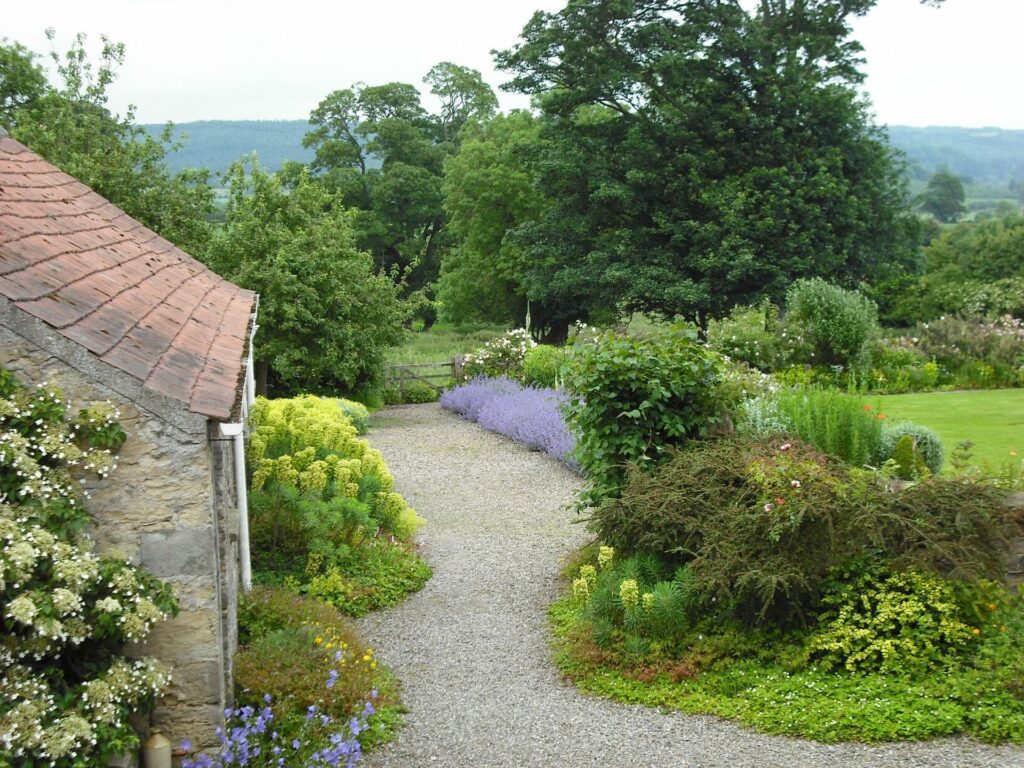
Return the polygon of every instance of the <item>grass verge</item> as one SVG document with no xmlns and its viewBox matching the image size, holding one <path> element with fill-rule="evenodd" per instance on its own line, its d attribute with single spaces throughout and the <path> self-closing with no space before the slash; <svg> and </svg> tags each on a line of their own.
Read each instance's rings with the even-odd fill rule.
<svg viewBox="0 0 1024 768">
<path fill-rule="evenodd" d="M 481 347 L 488 341 L 503 334 L 506 329 L 501 326 L 479 326 L 460 328 L 437 324 L 428 331 L 422 332 L 408 332 L 405 343 L 388 351 L 388 364 L 418 364 L 450 361 L 455 356 L 472 352 Z"/>
</svg>

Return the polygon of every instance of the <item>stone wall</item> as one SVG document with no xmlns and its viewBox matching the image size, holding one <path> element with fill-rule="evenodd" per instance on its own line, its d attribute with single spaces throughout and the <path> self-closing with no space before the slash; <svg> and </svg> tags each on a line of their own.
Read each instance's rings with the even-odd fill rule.
<svg viewBox="0 0 1024 768">
<path fill-rule="evenodd" d="M 175 743 L 186 737 L 198 745 L 209 744 L 232 698 L 231 658 L 237 646 L 237 518 L 232 467 L 233 444 L 218 435 L 205 418 L 186 412 L 184 405 L 150 394 L 131 379 L 94 359 L 80 361 L 77 345 L 35 326 L 26 332 L 6 322 L 0 310 L 0 365 L 14 372 L 24 383 L 47 381 L 59 387 L 77 408 L 110 400 L 120 412 L 120 421 L 128 436 L 117 457 L 118 469 L 105 480 L 89 481 L 90 498 L 86 506 L 96 521 L 93 535 L 99 551 L 123 557 L 174 585 L 180 604 L 180 615 L 156 627 L 146 642 L 128 650 L 129 655 L 150 655 L 172 665 L 172 682 L 154 710 L 151 720 Z"/>
</svg>

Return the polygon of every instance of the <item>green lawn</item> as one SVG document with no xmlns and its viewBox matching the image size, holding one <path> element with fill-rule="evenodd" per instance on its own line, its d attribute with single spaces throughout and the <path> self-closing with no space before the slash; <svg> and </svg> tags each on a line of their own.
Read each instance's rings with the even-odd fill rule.
<svg viewBox="0 0 1024 768">
<path fill-rule="evenodd" d="M 947 458 L 959 442 L 969 440 L 974 442 L 972 463 L 996 469 L 1012 458 L 1011 451 L 1017 451 L 1016 462 L 1024 455 L 1024 389 L 941 392 L 868 397 L 869 401 L 890 420 L 907 420 L 933 429 L 942 439 L 946 449 Z"/>
<path fill-rule="evenodd" d="M 476 326 L 470 329 L 462 329 L 437 324 L 426 332 L 407 332 L 405 344 L 388 350 L 388 360 L 389 364 L 413 364 L 443 362 L 449 361 L 457 355 L 475 351 L 488 341 L 504 334 L 506 329 L 500 326 Z"/>
</svg>

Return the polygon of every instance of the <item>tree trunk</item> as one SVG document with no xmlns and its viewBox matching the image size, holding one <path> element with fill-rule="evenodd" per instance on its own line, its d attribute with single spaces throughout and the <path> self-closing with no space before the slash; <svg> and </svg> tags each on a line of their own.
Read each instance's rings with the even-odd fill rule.
<svg viewBox="0 0 1024 768">
<path fill-rule="evenodd" d="M 525 297 L 517 297 L 513 300 L 512 315 L 512 324 L 513 328 L 527 328 L 528 303 Z"/>
<path fill-rule="evenodd" d="M 268 376 L 269 366 L 267 361 L 255 360 L 255 378 L 256 394 L 260 396 L 267 397 Z"/>
<path fill-rule="evenodd" d="M 564 346 L 567 340 L 569 328 L 569 323 L 566 321 L 559 321 L 547 327 L 544 331 L 539 339 L 540 343 L 558 346 Z"/>
</svg>

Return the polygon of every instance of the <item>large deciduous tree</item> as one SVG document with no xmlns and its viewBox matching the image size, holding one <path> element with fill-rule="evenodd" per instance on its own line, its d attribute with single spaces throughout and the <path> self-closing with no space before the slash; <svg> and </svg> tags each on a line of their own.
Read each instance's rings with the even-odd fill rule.
<svg viewBox="0 0 1024 768">
<path fill-rule="evenodd" d="M 528 297 L 525 282 L 529 266 L 507 235 L 517 227 L 535 219 L 543 208 L 545 197 L 537 187 L 534 163 L 539 146 L 540 121 L 524 110 L 500 116 L 466 131 L 458 153 L 446 162 L 443 188 L 449 231 L 456 244 L 443 260 L 438 294 L 443 319 L 453 322 L 479 321 L 524 326 L 527 318 Z"/>
<path fill-rule="evenodd" d="M 967 211 L 965 204 L 965 191 L 961 179 L 947 170 L 943 169 L 933 174 L 920 198 L 921 209 L 932 214 L 939 222 L 952 223 Z"/>
<path fill-rule="evenodd" d="M 36 61 L 37 55 L 21 44 L 2 38 L 0 42 L 0 127 L 9 128 L 13 125 L 14 114 L 19 109 L 36 101 L 45 93 L 48 86 L 45 74 L 42 68 Z"/>
<path fill-rule="evenodd" d="M 499 66 L 515 75 L 508 87 L 537 97 L 547 119 L 539 179 L 553 203 L 513 236 L 534 262 L 533 282 L 572 310 L 554 321 L 563 326 L 592 306 L 615 302 L 620 310 L 689 317 L 703 326 L 738 303 L 753 302 L 766 295 L 779 299 L 795 278 L 813 275 L 851 283 L 913 253 L 914 232 L 899 164 L 858 93 L 860 46 L 849 37 L 849 20 L 871 8 L 875 0 L 763 0 L 751 11 L 739 0 L 571 0 L 561 13 L 535 13 L 514 49 L 496 53 Z"/>
<path fill-rule="evenodd" d="M 401 342 L 401 313 L 394 282 L 375 270 L 371 256 L 357 247 L 353 230 L 353 212 L 346 209 L 340 196 L 312 180 L 306 171 L 293 175 L 287 188 L 278 176 L 237 163 L 229 173 L 230 192 L 224 225 L 212 241 L 208 258 L 211 268 L 236 283 L 260 294 L 260 329 L 256 337 L 254 353 L 263 392 L 268 384 L 276 393 L 352 391 L 381 378 L 387 348 Z"/>
<path fill-rule="evenodd" d="M 477 71 L 444 61 L 434 66 L 423 80 L 440 103 L 438 114 L 430 114 L 421 106 L 420 93 L 412 84 L 394 83 L 372 86 L 361 84 L 332 92 L 311 112 L 312 131 L 304 138 L 304 145 L 315 150 L 313 168 L 328 187 L 341 193 L 346 204 L 360 210 L 355 223 L 359 244 L 371 252 L 378 267 L 395 272 L 412 291 L 423 288 L 437 278 L 443 248 L 446 219 L 441 194 L 444 160 L 456 150 L 461 129 L 470 122 L 491 117 L 498 103 L 493 92 Z"/>
</svg>

